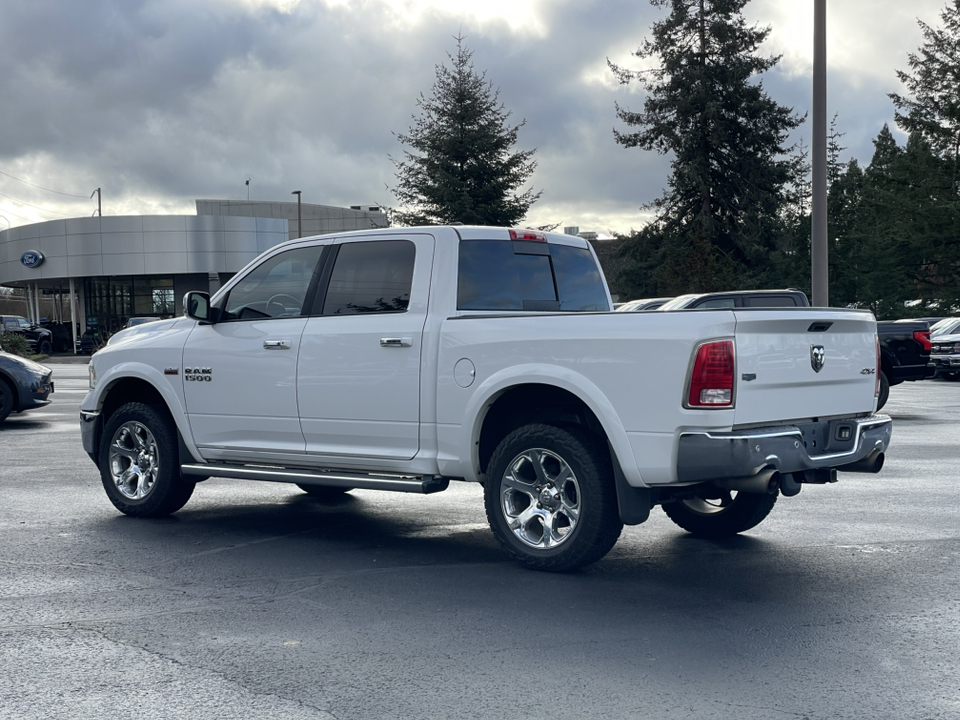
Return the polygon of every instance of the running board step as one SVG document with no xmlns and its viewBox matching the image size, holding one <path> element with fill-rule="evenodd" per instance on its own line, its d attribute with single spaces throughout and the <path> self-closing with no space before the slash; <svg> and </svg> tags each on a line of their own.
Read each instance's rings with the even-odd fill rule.
<svg viewBox="0 0 960 720">
<path fill-rule="evenodd" d="M 327 472 L 262 465 L 241 465 L 221 463 L 181 465 L 181 472 L 187 475 L 194 475 L 293 483 L 305 485 L 331 486 L 355 489 L 367 489 L 428 494 L 446 490 L 450 479 L 434 476 L 374 475 L 337 472 Z"/>
</svg>

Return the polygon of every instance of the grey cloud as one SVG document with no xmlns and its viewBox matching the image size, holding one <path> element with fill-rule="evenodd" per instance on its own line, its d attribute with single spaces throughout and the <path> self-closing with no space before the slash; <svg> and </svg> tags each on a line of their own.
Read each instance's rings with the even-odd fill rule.
<svg viewBox="0 0 960 720">
<path fill-rule="evenodd" d="M 478 70 L 485 70 L 516 122 L 527 120 L 519 139 L 520 148 L 536 148 L 539 167 L 531 183 L 544 196 L 531 215 L 531 222 L 598 223 L 600 231 L 641 225 L 641 207 L 659 195 L 667 177 L 669 159 L 614 144 L 614 100 L 639 107 L 642 96 L 608 82 L 584 82 L 585 75 L 604 76 L 606 56 L 639 46 L 660 12 L 642 0 L 541 0 L 535 9 L 547 35 L 513 30 L 504 22 L 478 22 L 435 10 L 415 21 L 400 22 L 391 3 L 375 0 L 330 6 L 316 0 L 303 0 L 291 13 L 239 3 L 174 0 L 34 0 L 6 3 L 0 31 L 0 122 L 0 169 L 44 186 L 81 194 L 103 185 L 105 196 L 130 213 L 158 206 L 189 212 L 196 197 L 245 197 L 245 179 L 251 177 L 251 198 L 281 199 L 302 188 L 305 201 L 343 205 L 394 200 L 385 188 L 394 181 L 390 158 L 403 152 L 393 133 L 409 129 L 418 94 L 431 91 L 435 65 L 445 63 L 459 31 L 465 35 Z M 846 143 L 860 158 L 892 111 L 875 74 L 831 77 L 832 89 Z M 809 81 L 780 71 L 763 81 L 772 96 L 802 113 L 809 106 Z M 61 206 L 58 199 L 0 177 L 0 192 L 69 214 L 86 205 Z M 773 10 L 769 0 L 756 0 L 757 16 Z M 0 196 L 0 209 L 30 215 Z M 851 13 L 844 11 L 837 23 L 850 22 Z M 899 61 L 890 58 L 890 76 Z"/>
</svg>

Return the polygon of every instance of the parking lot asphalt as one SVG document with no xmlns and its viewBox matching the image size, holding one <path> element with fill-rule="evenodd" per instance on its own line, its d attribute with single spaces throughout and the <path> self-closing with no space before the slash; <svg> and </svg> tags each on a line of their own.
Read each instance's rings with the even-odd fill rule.
<svg viewBox="0 0 960 720">
<path fill-rule="evenodd" d="M 877 475 L 846 474 L 834 485 L 806 487 L 796 498 L 781 498 L 765 523 L 737 538 L 717 542 L 690 538 L 656 509 L 647 524 L 627 529 L 606 559 L 576 574 L 552 575 L 528 571 L 506 560 L 486 526 L 479 487 L 455 482 L 447 492 L 423 497 L 356 490 L 339 503 L 323 503 L 288 485 L 212 479 L 201 484 L 187 506 L 169 519 L 139 520 L 119 515 L 104 496 L 96 469 L 79 446 L 78 409 L 87 385 L 85 364 L 51 362 L 57 389 L 50 407 L 9 418 L 0 432 L 0 718 L 533 718 L 939 719 L 960 717 L 960 464 L 957 460 L 960 382 L 926 381 L 893 387 L 886 411 L 895 419 L 894 438 L 883 471 Z"/>
</svg>

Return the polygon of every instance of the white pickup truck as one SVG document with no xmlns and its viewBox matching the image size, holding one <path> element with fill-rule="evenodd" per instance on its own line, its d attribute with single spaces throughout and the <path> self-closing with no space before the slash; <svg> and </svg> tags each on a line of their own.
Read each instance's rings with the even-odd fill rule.
<svg viewBox="0 0 960 720">
<path fill-rule="evenodd" d="M 537 570 L 569 570 L 600 559 L 614 546 L 625 524 L 641 524 L 656 504 L 690 533 L 716 537 L 742 532 L 764 520 L 779 495 L 794 496 L 804 484 L 834 482 L 838 471 L 879 472 L 891 436 L 891 418 L 876 414 L 878 350 L 874 317 L 863 311 L 806 308 L 689 310 L 664 313 L 615 313 L 594 252 L 580 237 L 487 227 L 452 226 L 377 230 L 293 240 L 263 253 L 212 296 L 194 291 L 184 296 L 185 317 L 141 325 L 119 332 L 90 361 L 90 391 L 80 406 L 83 447 L 99 467 L 107 496 L 123 514 L 154 517 L 176 512 L 189 500 L 196 483 L 210 476 L 291 483 L 322 499 L 357 488 L 429 493 L 445 490 L 451 480 L 482 482 L 489 525 L 507 553 Z"/>
</svg>

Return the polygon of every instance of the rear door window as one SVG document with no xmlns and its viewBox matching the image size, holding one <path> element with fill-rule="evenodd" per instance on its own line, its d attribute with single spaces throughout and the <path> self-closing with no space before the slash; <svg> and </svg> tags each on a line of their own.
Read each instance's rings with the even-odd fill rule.
<svg viewBox="0 0 960 720">
<path fill-rule="evenodd" d="M 415 244 L 406 240 L 379 241 L 344 243 L 339 247 L 323 304 L 322 315 L 340 315 L 405 312 L 409 305 L 415 261 Z"/>
</svg>

